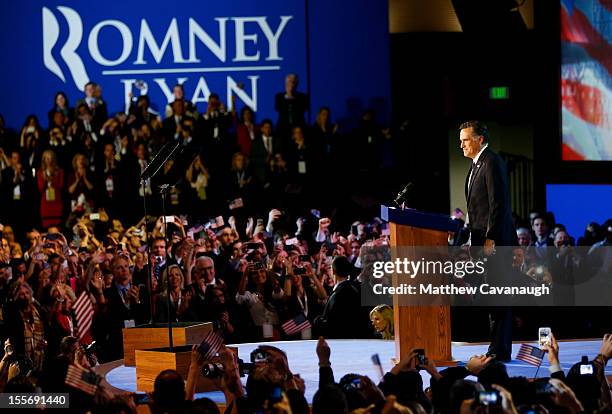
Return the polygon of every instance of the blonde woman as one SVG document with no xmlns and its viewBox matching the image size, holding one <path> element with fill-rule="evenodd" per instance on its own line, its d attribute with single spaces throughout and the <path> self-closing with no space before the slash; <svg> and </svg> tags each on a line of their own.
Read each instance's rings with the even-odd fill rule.
<svg viewBox="0 0 612 414">
<path fill-rule="evenodd" d="M 370 313 L 370 320 L 374 328 L 378 335 L 382 336 L 382 339 L 389 340 L 394 339 L 394 321 L 393 308 L 387 305 L 377 305 Z"/>
<path fill-rule="evenodd" d="M 42 222 L 44 228 L 60 224 L 63 213 L 63 209 L 62 194 L 64 186 L 64 171 L 58 166 L 56 154 L 51 150 L 45 150 L 42 155 L 41 166 L 36 174 L 38 189 L 41 195 L 40 211 Z"/>
<path fill-rule="evenodd" d="M 193 320 L 188 311 L 192 295 L 184 289 L 184 276 L 179 266 L 174 264 L 164 270 L 162 278 L 166 287 L 163 292 L 155 295 L 155 320 L 158 322 L 167 322 L 168 318 L 168 295 L 170 295 L 170 317 L 174 322 L 181 321 L 186 321 Z"/>
</svg>

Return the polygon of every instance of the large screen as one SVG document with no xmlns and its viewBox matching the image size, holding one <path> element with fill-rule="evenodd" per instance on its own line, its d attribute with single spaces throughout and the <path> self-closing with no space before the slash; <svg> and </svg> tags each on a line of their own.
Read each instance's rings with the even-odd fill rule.
<svg viewBox="0 0 612 414">
<path fill-rule="evenodd" d="M 612 161 L 612 45 L 612 4 L 605 0 L 561 0 L 561 79 L 562 159 L 568 161 Z"/>
<path fill-rule="evenodd" d="M 382 117 L 389 112 L 390 96 L 388 40 L 388 7 L 386 2 L 367 0 L 338 0 L 331 4 L 301 0 L 230 0 L 218 2 L 205 2 L 194 0 L 107 0 L 98 2 L 87 0 L 42 0 L 38 1 L 6 1 L 0 7 L 0 48 L 4 60 L 0 68 L 0 112 L 10 127 L 18 129 L 30 113 L 37 114 L 44 127 L 56 91 L 66 91 L 72 106 L 83 96 L 83 85 L 89 81 L 99 82 L 110 112 L 123 111 L 131 95 L 148 94 L 155 109 L 163 113 L 166 103 L 172 99 L 172 85 L 183 83 L 187 99 L 197 104 L 200 112 L 205 111 L 209 94 L 215 91 L 225 103 L 231 104 L 231 95 L 237 96 L 237 107 L 248 105 L 256 111 L 258 119 L 269 118 L 276 120 L 273 94 L 283 91 L 286 73 L 297 73 L 300 79 L 299 90 L 310 93 L 313 114 L 323 105 L 331 107 L 333 119 L 338 121 L 362 115 L 349 103 L 358 101 L 361 110 L 374 105 Z"/>
</svg>

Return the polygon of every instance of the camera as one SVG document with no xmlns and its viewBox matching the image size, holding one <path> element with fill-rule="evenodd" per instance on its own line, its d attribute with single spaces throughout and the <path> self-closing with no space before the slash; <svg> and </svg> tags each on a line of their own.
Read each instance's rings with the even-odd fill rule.
<svg viewBox="0 0 612 414">
<path fill-rule="evenodd" d="M 293 269 L 293 274 L 296 276 L 302 276 L 306 274 L 307 273 L 307 269 L 302 267 L 297 267 Z"/>
<path fill-rule="evenodd" d="M 90 344 L 83 347 L 83 351 L 84 351 L 86 355 L 90 355 L 94 354 L 97 350 L 98 348 L 96 342 L 97 341 L 92 341 Z"/>
<path fill-rule="evenodd" d="M 252 363 L 256 363 L 267 362 L 269 357 L 268 353 L 262 350 L 258 349 L 255 350 L 250 353 L 250 359 Z"/>
<path fill-rule="evenodd" d="M 424 349 L 415 349 L 416 357 L 417 361 L 417 365 L 425 365 L 426 362 L 425 353 Z"/>
<path fill-rule="evenodd" d="M 552 341 L 551 336 L 551 328 L 549 327 L 540 327 L 538 331 L 538 334 L 539 340 L 538 340 L 540 348 L 541 348 L 546 345 L 550 345 Z"/>
<path fill-rule="evenodd" d="M 247 375 L 249 375 L 255 366 L 255 364 L 253 363 L 247 363 L 242 360 L 243 359 L 238 359 L 238 363 L 239 373 L 240 377 L 244 377 Z"/>
<path fill-rule="evenodd" d="M 582 356 L 581 360 L 580 371 L 580 375 L 593 375 L 594 371 L 593 363 L 592 365 L 588 360 L 588 356 Z"/>
<path fill-rule="evenodd" d="M 496 406 L 501 404 L 501 397 L 498 391 L 479 391 L 477 397 L 477 401 L 481 404 L 487 406 Z"/>
<path fill-rule="evenodd" d="M 550 395 L 552 394 L 553 386 L 547 381 L 539 381 L 535 382 L 535 391 L 536 395 Z"/>
<path fill-rule="evenodd" d="M 207 378 L 217 378 L 223 376 L 225 372 L 225 368 L 224 365 L 218 362 L 213 362 L 204 364 L 201 370 L 203 376 Z"/>
<path fill-rule="evenodd" d="M 260 262 L 253 262 L 249 264 L 250 268 L 254 271 L 258 271 L 264 269 L 264 265 Z"/>
<path fill-rule="evenodd" d="M 300 262 L 309 263 L 311 260 L 310 256 L 308 255 L 299 255 L 299 260 Z"/>
<path fill-rule="evenodd" d="M 147 394 L 143 394 L 137 393 L 133 395 L 134 404 L 136 405 L 140 405 L 149 403 L 150 402 L 149 395 Z"/>
</svg>

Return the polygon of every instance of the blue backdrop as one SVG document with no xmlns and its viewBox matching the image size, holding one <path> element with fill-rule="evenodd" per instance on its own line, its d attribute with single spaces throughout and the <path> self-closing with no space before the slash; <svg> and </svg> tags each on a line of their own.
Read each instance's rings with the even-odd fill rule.
<svg viewBox="0 0 612 414">
<path fill-rule="evenodd" d="M 577 239 L 584 234 L 584 230 L 590 222 L 594 221 L 601 224 L 608 219 L 612 218 L 612 185 L 584 184 L 548 184 L 546 188 L 547 210 L 554 212 L 556 221 L 565 225 L 571 235 Z"/>
<path fill-rule="evenodd" d="M 82 96 L 82 87 L 89 80 L 99 83 L 111 113 L 124 110 L 128 92 L 138 96 L 142 91 L 134 87 L 134 81 L 144 81 L 155 109 L 163 108 L 170 97 L 172 86 L 178 82 L 184 83 L 187 98 L 198 104 L 198 110 L 205 111 L 208 94 L 216 91 L 226 103 L 232 93 L 237 95 L 239 108 L 246 104 L 256 108 L 260 120 L 266 117 L 276 118 L 273 107 L 274 93 L 282 91 L 285 74 L 293 71 L 300 76 L 300 90 L 310 92 L 313 116 L 321 105 L 330 105 L 333 117 L 350 127 L 365 107 L 375 107 L 385 123 L 388 119 L 390 98 L 388 40 L 388 6 L 386 1 L 370 0 L 337 0 L 331 3 L 300 0 L 233 0 L 221 2 L 186 0 L 173 2 L 109 0 L 101 2 L 44 0 L 35 2 L 23 1 L 3 2 L 0 14 L 0 48 L 4 60 L 0 68 L 0 112 L 12 128 L 19 128 L 29 113 L 37 114 L 43 125 L 47 124 L 46 113 L 51 108 L 55 91 L 66 91 L 72 105 Z"/>
</svg>

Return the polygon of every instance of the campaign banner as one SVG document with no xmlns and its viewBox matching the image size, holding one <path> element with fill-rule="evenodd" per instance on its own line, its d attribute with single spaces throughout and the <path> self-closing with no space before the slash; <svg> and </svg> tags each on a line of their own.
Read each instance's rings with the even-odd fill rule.
<svg viewBox="0 0 612 414">
<path fill-rule="evenodd" d="M 310 92 L 315 112 L 319 105 L 329 105 L 341 117 L 348 117 L 347 100 L 361 101 L 364 109 L 372 101 L 384 103 L 380 107 L 389 110 L 388 21 L 386 2 L 362 0 L 355 3 L 342 0 L 332 5 L 296 0 L 274 0 L 258 1 L 238 0 L 219 2 L 184 0 L 174 2 L 109 0 L 102 2 L 45 0 L 33 2 L 3 2 L 0 15 L 0 46 L 3 56 L 0 74 L 3 96 L 0 100 L 0 112 L 10 127 L 19 128 L 29 113 L 36 113 L 44 127 L 56 92 L 65 91 L 72 105 L 83 96 L 83 86 L 90 81 L 98 83 L 111 113 L 125 110 L 131 96 L 149 95 L 153 109 L 163 114 L 166 103 L 173 101 L 172 88 L 177 82 L 184 85 L 186 99 L 191 100 L 203 113 L 209 95 L 216 92 L 229 108 L 232 95 L 236 96 L 238 110 L 247 104 L 257 112 L 259 120 L 269 117 L 276 121 L 273 94 L 284 91 L 284 78 L 289 73 L 296 73 L 300 80 L 299 91 Z M 311 61 L 327 72 L 323 73 L 315 67 L 309 71 Z M 316 82 L 307 83 L 312 75 Z"/>
</svg>

